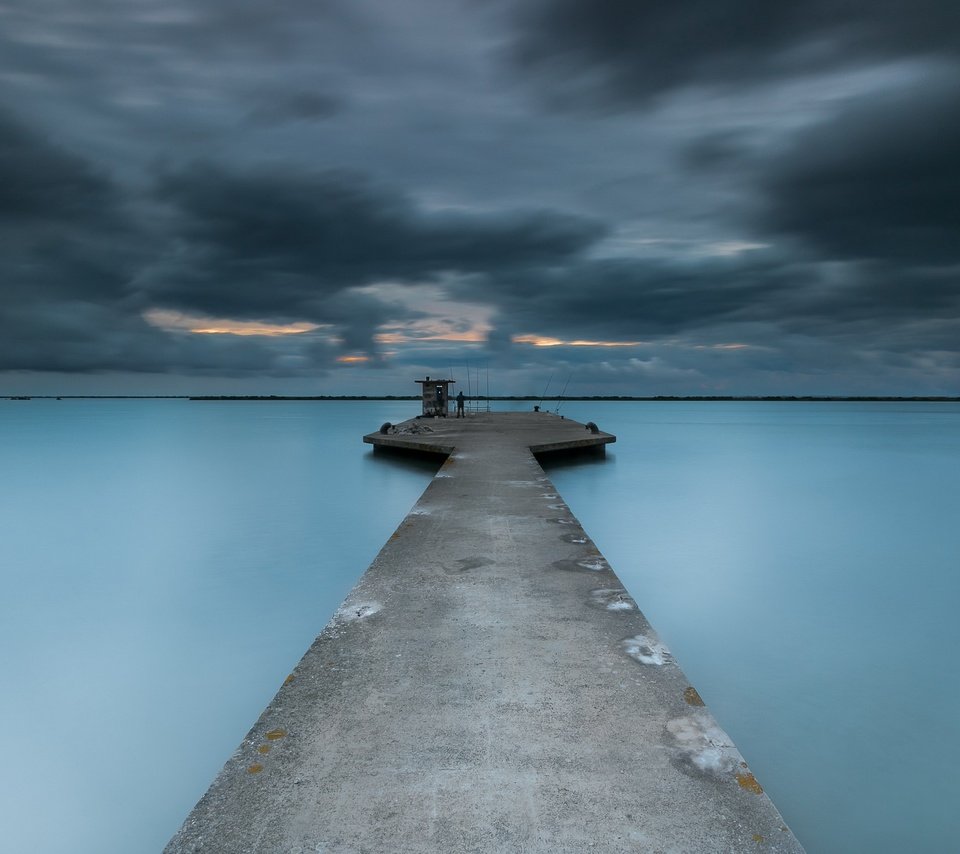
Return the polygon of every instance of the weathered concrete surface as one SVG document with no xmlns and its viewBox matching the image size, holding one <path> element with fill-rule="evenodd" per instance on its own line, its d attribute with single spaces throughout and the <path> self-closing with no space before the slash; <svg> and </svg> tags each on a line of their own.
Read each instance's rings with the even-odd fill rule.
<svg viewBox="0 0 960 854">
<path fill-rule="evenodd" d="M 317 852 L 620 851 L 678 852 L 803 851 L 741 758 L 528 450 L 614 441 L 550 414 L 509 413 L 425 422 L 432 433 L 371 434 L 365 442 L 453 453 L 276 696 L 166 850 L 172 852 Z"/>
</svg>

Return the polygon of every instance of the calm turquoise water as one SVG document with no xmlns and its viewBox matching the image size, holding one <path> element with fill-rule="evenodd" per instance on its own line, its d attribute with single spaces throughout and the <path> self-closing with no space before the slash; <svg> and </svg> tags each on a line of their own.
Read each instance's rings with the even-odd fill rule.
<svg viewBox="0 0 960 854">
<path fill-rule="evenodd" d="M 131 854 L 159 851 L 428 481 L 431 467 L 372 458 L 359 436 L 411 414 L 411 403 L 192 403 L 184 401 L 39 401 L 0 401 L 0 576 L 7 599 L 0 631 L 0 710 L 6 773 L 0 776 L 0 818 L 8 851 Z M 568 403 L 560 412 L 617 433 L 620 440 L 603 463 L 550 468 L 556 485 L 628 586 L 810 852 L 955 851 L 960 832 L 955 805 L 960 798 L 956 607 L 960 600 L 960 406 L 941 404 Z"/>
</svg>

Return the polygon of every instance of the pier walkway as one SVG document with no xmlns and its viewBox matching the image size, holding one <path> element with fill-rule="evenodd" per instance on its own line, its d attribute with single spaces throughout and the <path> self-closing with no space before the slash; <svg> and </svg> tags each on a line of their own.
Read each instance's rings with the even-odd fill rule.
<svg viewBox="0 0 960 854">
<path fill-rule="evenodd" d="M 169 845 L 166 852 L 682 852 L 803 851 L 752 773 L 554 488 L 533 453 L 601 449 L 615 437 L 546 413 L 500 413 L 414 422 L 363 438 L 379 449 L 449 454 L 434 479 L 296 668 Z"/>
</svg>

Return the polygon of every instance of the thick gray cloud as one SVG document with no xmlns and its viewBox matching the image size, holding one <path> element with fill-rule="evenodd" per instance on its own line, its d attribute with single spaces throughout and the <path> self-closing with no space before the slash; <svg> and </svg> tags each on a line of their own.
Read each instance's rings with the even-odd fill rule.
<svg viewBox="0 0 960 854">
<path fill-rule="evenodd" d="M 794 259 L 775 252 L 749 252 L 737 257 L 686 263 L 630 260 L 580 261 L 556 271 L 528 271 L 464 285 L 465 297 L 489 299 L 499 307 L 495 322 L 501 347 L 514 335 L 620 342 L 686 341 L 692 346 L 719 344 L 756 345 L 776 349 L 783 337 L 791 334 L 847 346 L 863 345 L 897 350 L 922 347 L 930 326 L 943 330 L 944 319 L 960 317 L 960 281 L 955 270 L 914 270 L 877 262 L 837 265 L 814 260 Z M 939 333 L 940 343 L 950 350 L 957 346 Z M 580 358 L 597 358 L 597 351 L 589 351 Z"/>
<path fill-rule="evenodd" d="M 448 272 L 469 273 L 563 263 L 603 237 L 606 228 L 596 221 L 552 212 L 502 212 L 498 214 L 425 213 L 404 196 L 347 173 L 293 174 L 281 170 L 229 173 L 208 164 L 198 164 L 160 179 L 157 195 L 172 208 L 177 240 L 173 260 L 148 276 L 150 293 L 159 304 L 240 317 L 306 317 L 324 322 L 322 299 L 331 294 L 381 280 L 422 283 Z"/>
<path fill-rule="evenodd" d="M 801 237 L 811 243 L 828 258 L 877 258 L 918 265 L 960 263 L 960 169 L 957 165 L 957 153 L 960 149 L 960 75 L 926 81 L 923 85 L 855 104 L 843 113 L 796 136 L 788 152 L 775 160 L 760 184 L 767 201 L 763 215 L 764 227 Z"/>
<path fill-rule="evenodd" d="M 220 336 L 198 337 L 164 332 L 146 322 L 141 313 L 150 304 L 135 282 L 163 239 L 138 212 L 137 198 L 103 171 L 5 114 L 0 117 L 0 245 L 4 249 L 0 261 L 0 371 L 52 371 L 71 374 L 117 370 L 140 372 L 209 372 L 224 375 L 277 370 L 284 354 L 253 339 L 233 340 Z M 326 353 L 323 362 L 329 362 L 336 353 Z"/>
<path fill-rule="evenodd" d="M 91 218 L 102 220 L 118 201 L 113 187 L 105 176 L 82 159 L 60 149 L 38 133 L 29 129 L 6 113 L 0 111 L 0 217 L 8 226 L 38 221 L 76 222 Z"/>
<path fill-rule="evenodd" d="M 485 280 L 468 288 L 469 297 L 495 299 L 500 309 L 500 322 L 508 325 L 512 332 L 596 340 L 631 340 L 670 336 L 720 324 L 766 319 L 803 286 L 803 272 L 794 270 L 780 258 L 714 259 L 691 263 L 618 259 L 578 261 L 553 270 L 523 270 Z"/>
<path fill-rule="evenodd" d="M 128 192 L 128 206 L 142 218 L 124 219 L 118 206 L 123 196 L 119 187 L 80 158 L 62 152 L 10 120 L 0 128 L 13 195 L 3 208 L 20 240 L 5 260 L 4 324 L 7 334 L 0 361 L 4 368 L 79 372 L 118 369 L 141 371 L 221 369 L 223 373 L 309 370 L 330 362 L 339 349 L 315 340 L 305 346 L 299 367 L 287 357 L 291 343 L 203 337 L 161 330 L 143 320 L 146 309 L 174 309 L 202 316 L 289 322 L 308 320 L 336 328 L 341 350 L 375 352 L 374 337 L 379 324 L 418 317 L 418 313 L 354 290 L 380 280 L 415 283 L 434 281 L 444 274 L 498 271 L 514 267 L 560 264 L 599 240 L 606 231 L 597 221 L 548 211 L 493 214 L 430 214 L 402 195 L 349 173 L 303 174 L 285 170 L 232 172 L 205 163 L 161 175 L 153 191 L 140 200 Z M 146 201 L 161 202 L 167 210 L 147 216 Z"/>
<path fill-rule="evenodd" d="M 871 62 L 924 58 L 958 57 L 960 50 L 956 34 L 960 29 L 960 8 L 950 0 L 919 0 L 913 3 L 879 3 L 868 0 L 815 0 L 803 3 L 767 3 L 754 0 L 695 0 L 691 2 L 612 0 L 541 0 L 532 4 L 519 4 L 519 34 L 513 48 L 513 59 L 520 70 L 535 74 L 555 100 L 576 99 L 637 102 L 683 86 L 713 87 L 718 84 L 755 84 L 769 80 Z"/>
<path fill-rule="evenodd" d="M 108 177 L 86 161 L 62 149 L 8 115 L 0 114 L 0 273 L 4 297 L 0 302 L 0 329 L 7 354 L 23 344 L 16 359 L 9 356 L 5 364 L 27 364 L 32 357 L 27 353 L 36 353 L 44 363 L 48 358 L 69 362 L 69 356 L 57 352 L 59 341 L 69 348 L 80 336 L 87 321 L 95 329 L 103 319 L 104 306 L 120 304 L 127 296 L 126 283 L 134 262 L 130 246 L 131 232 L 124 222 L 121 209 L 122 195 Z"/>
<path fill-rule="evenodd" d="M 347 107 L 343 99 L 335 95 L 317 91 L 301 91 L 277 97 L 264 97 L 261 103 L 250 111 L 248 118 L 251 123 L 267 125 L 286 122 L 323 120 L 333 117 Z"/>
</svg>

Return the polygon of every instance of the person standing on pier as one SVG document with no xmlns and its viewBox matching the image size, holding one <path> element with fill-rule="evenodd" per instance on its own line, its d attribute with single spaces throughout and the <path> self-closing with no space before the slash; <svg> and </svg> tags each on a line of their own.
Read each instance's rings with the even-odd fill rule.
<svg viewBox="0 0 960 854">
<path fill-rule="evenodd" d="M 464 395 L 462 391 L 460 391 L 457 396 L 456 401 L 456 417 L 465 417 L 464 412 Z"/>
</svg>

